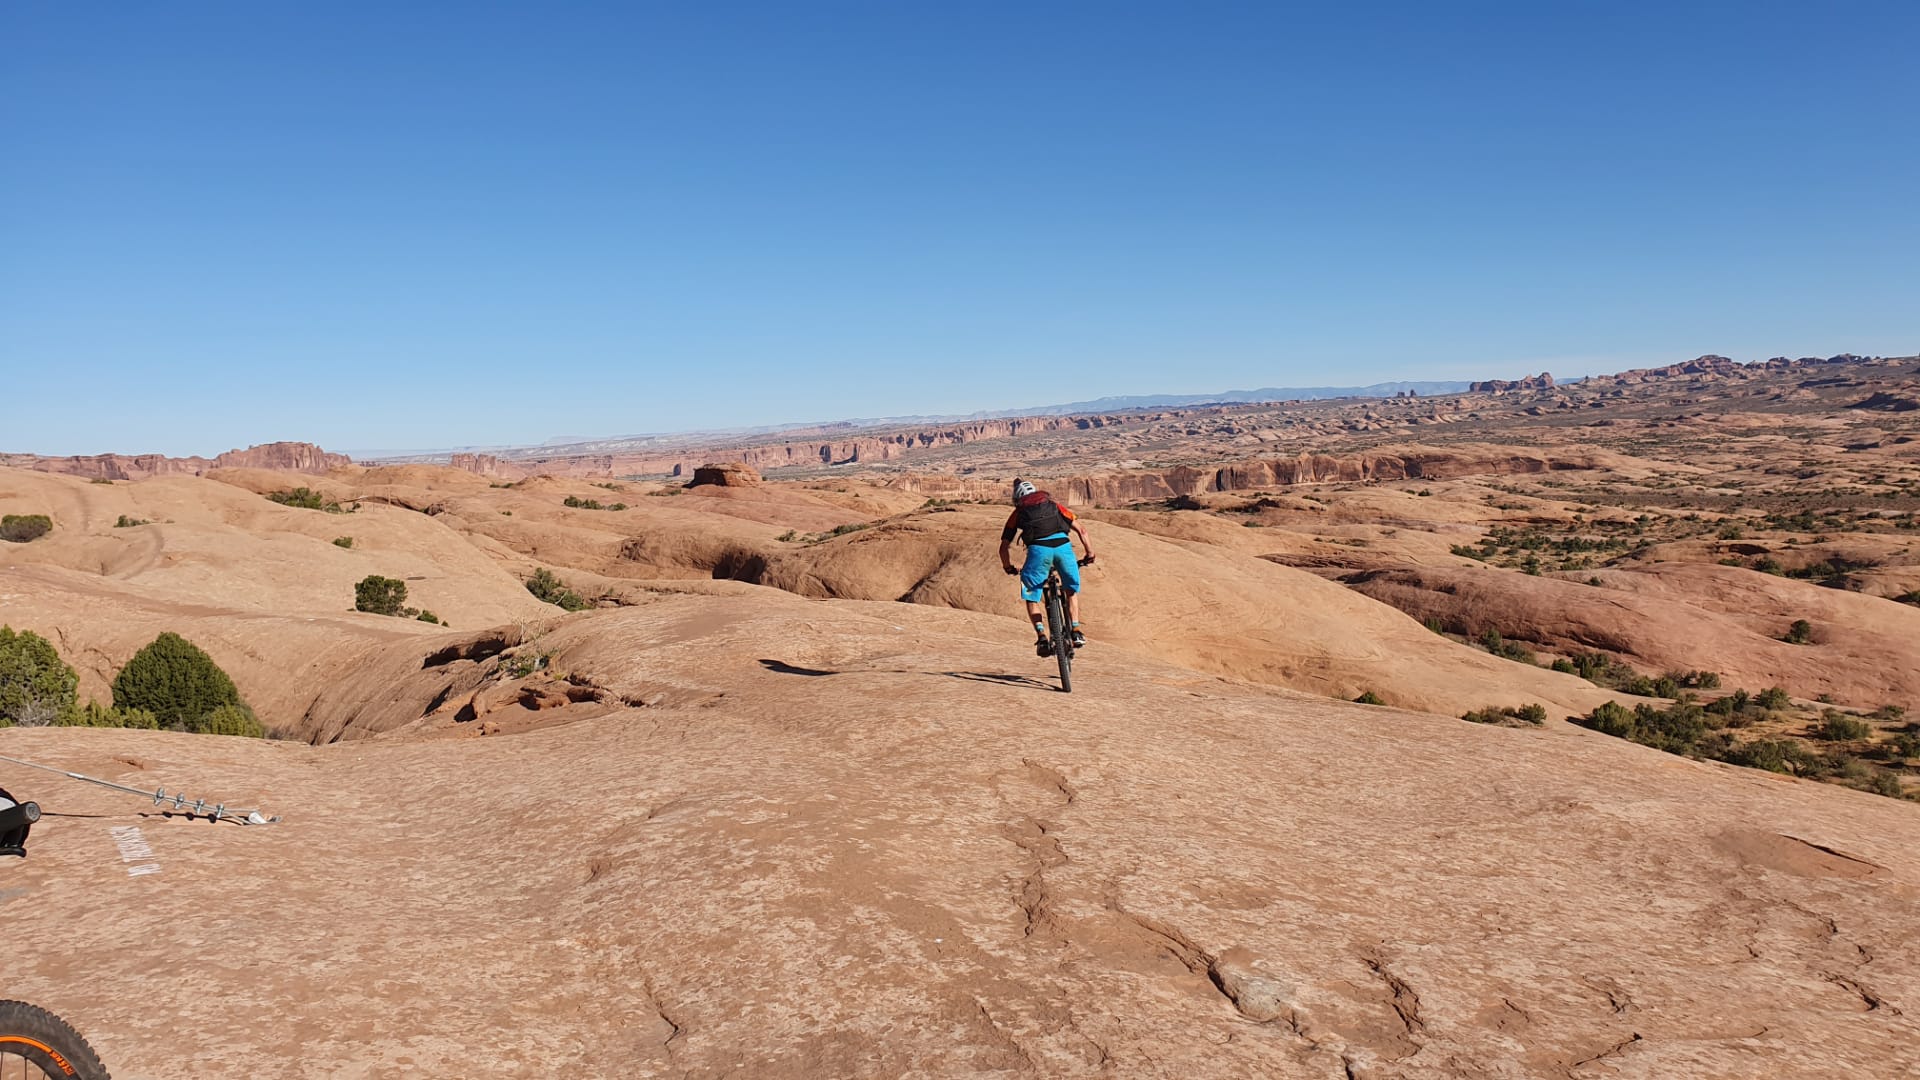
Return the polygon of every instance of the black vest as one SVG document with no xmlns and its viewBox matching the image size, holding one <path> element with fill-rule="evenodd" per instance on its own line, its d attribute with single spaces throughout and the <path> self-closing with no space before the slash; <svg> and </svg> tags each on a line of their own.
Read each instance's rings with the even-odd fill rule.
<svg viewBox="0 0 1920 1080">
<path fill-rule="evenodd" d="M 1031 546 L 1037 545 L 1055 547 L 1068 541 L 1064 536 L 1069 528 L 1067 520 L 1053 500 L 1049 498 L 1037 501 L 1033 506 L 1017 506 L 1018 526 L 1024 544 Z M 1059 535 L 1059 539 L 1048 541 L 1044 539 Z"/>
</svg>

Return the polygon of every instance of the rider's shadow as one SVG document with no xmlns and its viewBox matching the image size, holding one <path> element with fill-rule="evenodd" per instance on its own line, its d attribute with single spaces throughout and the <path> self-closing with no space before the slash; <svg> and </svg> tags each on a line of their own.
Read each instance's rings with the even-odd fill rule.
<svg viewBox="0 0 1920 1080">
<path fill-rule="evenodd" d="M 1052 691 L 1054 687 L 1050 683 L 1030 676 L 1017 674 L 961 671 L 939 671 L 862 669 L 864 673 L 875 674 L 889 673 L 894 674 L 929 675 Z M 821 677 L 852 673 L 839 671 L 798 666 L 776 659 L 764 658 L 758 661 L 766 669 L 776 673 L 812 677 Z"/>
</svg>

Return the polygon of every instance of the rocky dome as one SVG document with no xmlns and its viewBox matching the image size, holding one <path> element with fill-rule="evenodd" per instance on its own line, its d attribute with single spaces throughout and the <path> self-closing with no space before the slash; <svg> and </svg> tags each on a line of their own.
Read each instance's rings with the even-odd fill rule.
<svg viewBox="0 0 1920 1080">
<path fill-rule="evenodd" d="M 760 474 L 749 465 L 737 463 L 727 463 L 709 464 L 698 467 L 689 486 L 707 486 L 738 487 L 759 485 L 763 482 Z"/>
</svg>

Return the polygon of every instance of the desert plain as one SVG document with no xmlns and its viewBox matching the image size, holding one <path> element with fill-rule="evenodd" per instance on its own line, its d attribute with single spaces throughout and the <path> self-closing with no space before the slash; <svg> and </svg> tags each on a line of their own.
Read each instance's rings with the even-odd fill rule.
<svg viewBox="0 0 1920 1080">
<path fill-rule="evenodd" d="M 109 702 L 115 673 L 161 632 L 185 636 L 228 672 L 270 738 L 56 725 L 0 729 L 0 753 L 142 789 L 185 790 L 279 816 L 268 826 L 191 819 L 116 792 L 0 762 L 0 785 L 45 807 L 26 858 L 0 866 L 7 994 L 51 1007 L 83 1030 L 118 1076 L 1115 1077 L 1896 1077 L 1920 1072 L 1920 805 L 1920 359 L 1841 356 L 1741 364 L 1717 356 L 1557 385 L 1547 376 L 1430 396 L 1257 403 L 594 444 L 363 462 L 298 443 L 213 457 L 0 455 L 0 513 L 49 518 L 46 534 L 0 545 L 0 623 L 44 637 L 78 676 L 78 699 Z M 1100 558 L 1085 570 L 1088 645 L 1067 695 L 1033 645 L 995 551 L 1013 477 L 1033 478 L 1081 514 Z M 356 587 L 372 575 L 404 583 L 410 617 L 356 610 Z M 131 826 L 145 847 L 135 875 L 117 842 Z"/>
</svg>

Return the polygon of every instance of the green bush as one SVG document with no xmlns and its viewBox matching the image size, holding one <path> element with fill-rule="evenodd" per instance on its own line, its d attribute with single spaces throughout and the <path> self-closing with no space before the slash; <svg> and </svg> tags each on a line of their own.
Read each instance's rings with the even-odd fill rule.
<svg viewBox="0 0 1920 1080">
<path fill-rule="evenodd" d="M 1537 664 L 1537 657 L 1532 651 L 1517 643 L 1505 639 L 1497 630 L 1490 629 L 1482 633 L 1479 644 L 1491 654 L 1517 662 L 1528 664 Z"/>
<path fill-rule="evenodd" d="M 1868 738 L 1872 733 L 1872 726 L 1864 721 L 1853 718 L 1834 710 L 1826 710 L 1816 732 L 1819 737 L 1828 741 L 1845 742 L 1856 741 Z"/>
<path fill-rule="evenodd" d="M 1898 602 L 1911 605 L 1920 606 L 1920 589 L 1914 589 L 1894 598 Z"/>
<path fill-rule="evenodd" d="M 332 512 L 342 512 L 338 502 L 326 499 L 319 493 L 303 486 L 289 490 L 269 493 L 265 496 L 272 501 L 286 506 Z"/>
<path fill-rule="evenodd" d="M 524 583 L 529 592 L 540 600 L 559 606 L 568 611 L 578 611 L 592 606 L 591 602 L 573 591 L 548 569 L 541 567 Z"/>
<path fill-rule="evenodd" d="M 569 495 L 563 501 L 563 506 L 570 508 L 576 508 L 594 510 L 600 510 L 605 508 L 596 500 L 584 499 Z"/>
<path fill-rule="evenodd" d="M 1790 697 L 1784 689 L 1776 686 L 1761 691 L 1753 700 L 1761 709 L 1776 710 L 1788 708 L 1791 703 Z"/>
<path fill-rule="evenodd" d="M 444 625 L 439 617 L 430 611 L 424 609 L 419 611 L 416 617 L 417 621 L 440 625 Z"/>
<path fill-rule="evenodd" d="M 775 539 L 780 542 L 792 542 L 798 539 L 798 535 L 797 530 L 789 529 Z"/>
<path fill-rule="evenodd" d="M 114 526 L 116 528 L 127 528 L 140 526 L 151 523 L 150 520 L 133 518 L 122 513 L 117 519 Z"/>
<path fill-rule="evenodd" d="M 345 549 L 352 549 L 354 542 L 353 537 L 349 536 L 336 537 L 332 542 L 335 546 Z"/>
<path fill-rule="evenodd" d="M 1786 643 L 1799 644 L 1810 644 L 1812 633 L 1812 627 L 1809 621 L 1802 619 L 1793 622 L 1783 639 Z"/>
<path fill-rule="evenodd" d="M 65 710 L 55 722 L 58 726 L 71 726 L 109 728 L 156 729 L 160 726 L 157 717 L 151 712 L 141 709 L 121 710 L 90 701 L 86 705 Z"/>
<path fill-rule="evenodd" d="M 1500 726 L 1517 726 L 1521 725 L 1538 726 L 1543 725 L 1548 715 L 1546 708 L 1537 702 L 1517 707 L 1490 706 L 1463 714 L 1461 719 L 1469 722 Z"/>
<path fill-rule="evenodd" d="M 113 683 L 113 708 L 122 711 L 143 710 L 153 714 L 161 726 L 176 730 L 194 730 L 209 714 L 222 707 L 245 705 L 230 677 L 205 652 L 178 635 L 168 631 L 133 656 L 117 675 Z"/>
<path fill-rule="evenodd" d="M 45 535 L 52 529 L 52 521 L 49 516 L 40 514 L 6 515 L 0 518 L 0 540 L 18 543 L 26 543 Z"/>
<path fill-rule="evenodd" d="M 1371 705 L 1383 705 L 1386 703 L 1372 691 L 1367 690 L 1353 700 L 1357 703 Z"/>
<path fill-rule="evenodd" d="M 60 715 L 74 706 L 78 679 L 73 669 L 63 661 L 48 640 L 30 631 L 15 632 L 10 627 L 0 626 L 0 726 L 44 726 L 55 722 Z"/>
<path fill-rule="evenodd" d="M 1727 754 L 1723 759 L 1733 764 L 1785 774 L 1806 775 L 1818 769 L 1818 758 L 1801 745 L 1790 740 L 1756 740 L 1740 745 Z"/>
<path fill-rule="evenodd" d="M 265 737 L 265 730 L 249 708 L 238 704 L 222 706 L 210 712 L 188 727 L 192 731 L 201 734 L 240 736 L 258 738 Z"/>
<path fill-rule="evenodd" d="M 388 616 L 398 616 L 404 613 L 408 590 L 404 581 L 370 574 L 356 585 L 356 610 Z"/>
</svg>

